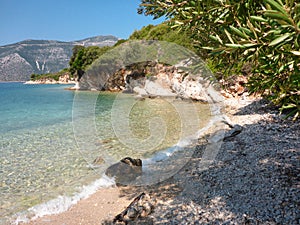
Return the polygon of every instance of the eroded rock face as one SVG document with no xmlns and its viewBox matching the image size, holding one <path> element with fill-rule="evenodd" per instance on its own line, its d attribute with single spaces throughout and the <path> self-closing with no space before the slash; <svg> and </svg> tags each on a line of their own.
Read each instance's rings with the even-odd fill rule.
<svg viewBox="0 0 300 225">
<path fill-rule="evenodd" d="M 132 182 L 138 177 L 142 175 L 142 160 L 140 159 L 135 159 L 128 157 L 121 159 L 118 163 L 111 165 L 106 171 L 105 174 L 110 177 L 114 177 L 117 184 L 129 184 Z"/>
<path fill-rule="evenodd" d="M 64 83 L 69 83 L 69 81 L 74 81 L 74 79 L 70 78 L 70 74 L 67 73 L 59 77 L 59 82 Z"/>
<path fill-rule="evenodd" d="M 113 91 L 121 91 L 129 93 L 135 93 L 140 97 L 150 97 L 161 96 L 165 97 L 176 96 L 185 99 L 190 99 L 205 102 L 207 102 L 205 92 L 203 86 L 205 83 L 204 79 L 200 76 L 191 75 L 186 71 L 179 69 L 176 65 L 174 66 L 167 65 L 155 62 L 144 62 L 142 63 L 134 64 L 118 70 L 117 72 L 112 72 L 114 68 L 103 68 L 99 70 L 101 74 L 97 73 L 90 73 L 87 77 L 83 77 L 80 84 L 80 88 L 84 90 L 89 89 Z"/>
<path fill-rule="evenodd" d="M 106 90 L 114 90 L 123 91 L 131 93 L 136 93 L 140 97 L 147 97 L 162 96 L 166 97 L 173 96 L 171 97 L 177 96 L 186 99 L 191 99 L 206 102 L 206 97 L 204 93 L 202 85 L 203 79 L 200 77 L 195 76 L 191 76 L 188 72 L 181 70 L 174 66 L 165 65 L 153 62 L 149 62 L 147 63 L 143 63 L 142 66 L 136 66 L 128 67 L 119 71 L 108 80 Z"/>
<path fill-rule="evenodd" d="M 125 77 L 125 91 L 130 92 L 137 92 L 133 89 L 135 89 L 139 88 L 144 89 L 145 85 L 147 79 L 145 74 L 144 72 L 132 71 L 134 72 L 129 72 Z"/>
</svg>

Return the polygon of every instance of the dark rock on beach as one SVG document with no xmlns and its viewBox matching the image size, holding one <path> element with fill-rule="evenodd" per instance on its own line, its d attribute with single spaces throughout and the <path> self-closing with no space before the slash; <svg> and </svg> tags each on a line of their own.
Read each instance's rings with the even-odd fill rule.
<svg viewBox="0 0 300 225">
<path fill-rule="evenodd" d="M 110 177 L 114 177 L 117 184 L 129 184 L 132 182 L 138 177 L 142 175 L 142 160 L 140 159 L 135 159 L 128 157 L 121 159 L 118 163 L 111 165 L 106 171 L 105 174 Z"/>
<path fill-rule="evenodd" d="M 231 130 L 226 132 L 224 137 L 223 140 L 226 141 L 230 141 L 236 136 L 242 132 L 243 128 L 243 127 L 237 124 L 233 126 L 230 126 Z"/>
</svg>

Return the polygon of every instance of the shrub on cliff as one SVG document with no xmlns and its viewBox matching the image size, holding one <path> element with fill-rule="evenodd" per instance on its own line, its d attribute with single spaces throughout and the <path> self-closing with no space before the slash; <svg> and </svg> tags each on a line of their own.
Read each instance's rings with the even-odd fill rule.
<svg viewBox="0 0 300 225">
<path fill-rule="evenodd" d="M 154 40 L 170 42 L 175 43 L 182 46 L 195 52 L 197 51 L 194 45 L 190 34 L 189 31 L 180 32 L 180 30 L 176 29 L 172 29 L 167 23 L 163 23 L 155 26 L 153 25 L 149 25 L 144 27 L 140 30 L 137 30 L 133 32 L 129 38 L 129 40 Z"/>
<path fill-rule="evenodd" d="M 56 73 L 40 74 L 31 74 L 30 80 L 33 81 L 41 80 L 52 79 L 56 81 L 59 81 L 59 78 L 64 75 L 69 74 L 69 70 L 70 69 L 66 68 Z"/>
</svg>

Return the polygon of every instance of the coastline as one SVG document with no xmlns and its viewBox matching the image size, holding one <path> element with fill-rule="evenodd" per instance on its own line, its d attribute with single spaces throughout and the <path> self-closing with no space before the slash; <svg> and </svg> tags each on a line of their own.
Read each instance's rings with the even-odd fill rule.
<svg viewBox="0 0 300 225">
<path fill-rule="evenodd" d="M 108 188 L 99 189 L 98 191 L 87 198 L 82 200 L 68 209 L 68 210 L 59 214 L 54 214 L 41 217 L 35 220 L 30 221 L 27 223 L 19 223 L 22 224 L 34 225 L 65 224 L 72 224 L 77 225 L 81 224 L 85 225 L 92 224 L 99 224 L 106 220 L 113 220 L 114 216 L 124 209 L 130 202 L 130 200 L 124 196 L 119 197 L 121 196 L 120 190 L 116 187 L 112 187 Z"/>
<path fill-rule="evenodd" d="M 297 208 L 297 197 L 300 193 L 300 185 L 298 173 L 299 169 L 298 163 L 300 151 L 299 128 L 293 121 L 283 121 L 277 111 L 271 108 L 263 100 L 242 95 L 242 97 L 225 99 L 227 115 L 233 124 L 238 124 L 244 128 L 242 133 L 223 143 L 222 147 L 215 161 L 204 170 L 199 168 L 199 160 L 201 160 L 203 149 L 207 143 L 205 139 L 200 140 L 192 159 L 174 176 L 158 184 L 143 187 L 115 187 L 107 189 L 101 189 L 86 199 L 81 200 L 67 211 L 59 214 L 42 217 L 26 224 L 110 224 L 114 216 L 121 212 L 140 192 L 147 192 L 156 202 L 154 212 L 144 220 L 145 224 L 190 224 L 196 221 L 200 223 L 217 223 L 239 224 L 248 223 L 252 224 L 261 223 L 297 223 L 299 212 Z"/>
<path fill-rule="evenodd" d="M 76 84 L 76 82 L 74 81 L 61 81 L 47 80 L 39 81 L 41 80 L 33 81 L 29 80 L 31 81 L 25 81 L 24 84 L 29 84 L 27 85 L 36 84 Z"/>
<path fill-rule="evenodd" d="M 27 81 L 0 81 L 0 83 L 24 83 Z"/>
</svg>

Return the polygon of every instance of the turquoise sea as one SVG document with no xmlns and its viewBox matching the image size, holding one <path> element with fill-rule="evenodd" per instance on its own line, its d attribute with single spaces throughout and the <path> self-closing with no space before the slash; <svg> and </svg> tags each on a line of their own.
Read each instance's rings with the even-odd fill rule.
<svg viewBox="0 0 300 225">
<path fill-rule="evenodd" d="M 149 159 L 159 152 L 174 148 L 182 138 L 190 135 L 206 125 L 210 117 L 209 105 L 190 103 L 189 106 L 185 105 L 181 113 L 174 105 L 182 104 L 178 100 L 174 99 L 167 101 L 161 98 L 138 100 L 130 95 L 112 93 L 80 92 L 65 90 L 69 85 L 29 85 L 16 82 L 12 83 L 0 83 L 0 203 L 0 224 L 10 224 L 51 213 L 57 213 L 65 210 L 82 198 L 86 197 L 100 188 L 114 184 L 111 180 L 102 176 L 104 171 L 107 166 L 127 156 Z M 99 156 L 105 160 L 104 165 L 93 165 L 93 160 Z M 188 119 L 192 120 L 192 124 L 186 124 Z M 193 128 L 186 132 L 187 127 Z M 196 108 L 197 121 L 194 112 Z M 139 140 L 145 140 L 138 144 Z"/>
</svg>

